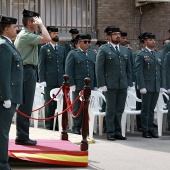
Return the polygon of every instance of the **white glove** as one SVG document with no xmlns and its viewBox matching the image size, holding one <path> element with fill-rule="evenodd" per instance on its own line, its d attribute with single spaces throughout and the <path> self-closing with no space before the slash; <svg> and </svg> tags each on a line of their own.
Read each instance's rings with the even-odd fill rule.
<svg viewBox="0 0 170 170">
<path fill-rule="evenodd" d="M 132 87 L 128 86 L 127 90 L 128 92 L 131 88 Z"/>
<path fill-rule="evenodd" d="M 101 88 L 100 86 L 98 90 L 105 92 L 107 91 L 107 87 L 106 86 L 102 86 Z"/>
<path fill-rule="evenodd" d="M 45 87 L 47 87 L 47 83 L 46 82 L 42 82 L 41 81 L 40 86 Z"/>
<path fill-rule="evenodd" d="M 141 90 L 140 88 L 140 93 L 142 94 L 146 94 L 147 92 L 146 88 L 142 88 Z"/>
<path fill-rule="evenodd" d="M 94 87 L 94 91 L 97 91 L 99 89 L 96 87 Z"/>
<path fill-rule="evenodd" d="M 11 106 L 11 100 L 6 100 L 5 102 L 4 100 L 3 106 L 6 108 L 10 108 Z"/>
<path fill-rule="evenodd" d="M 161 93 L 166 92 L 167 94 L 167 90 L 163 88 L 160 88 L 160 91 Z"/>
<path fill-rule="evenodd" d="M 167 91 L 170 95 L 170 89 L 169 89 Z"/>
<path fill-rule="evenodd" d="M 34 17 L 33 16 L 34 22 L 33 23 L 37 25 L 42 25 L 43 23 L 41 17 L 36 17 L 38 16 Z"/>
<path fill-rule="evenodd" d="M 70 91 L 75 91 L 76 90 L 76 86 L 74 85 L 72 86 L 70 86 Z"/>
</svg>

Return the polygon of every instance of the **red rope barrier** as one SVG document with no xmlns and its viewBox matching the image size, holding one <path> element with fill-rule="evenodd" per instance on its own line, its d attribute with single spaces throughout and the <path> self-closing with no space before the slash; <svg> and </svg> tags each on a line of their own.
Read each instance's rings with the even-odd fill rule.
<svg viewBox="0 0 170 170">
<path fill-rule="evenodd" d="M 70 106 L 69 104 L 69 108 L 68 106 L 65 110 L 58 114 L 47 118 L 36 118 L 29 116 L 28 116 L 20 111 L 18 110 L 16 110 L 17 113 L 27 118 L 35 120 L 49 120 L 59 116 L 59 115 L 63 114 L 71 108 L 78 100 L 82 95 L 84 92 L 83 90 L 82 90 L 79 95 L 74 101 Z M 81 109 L 82 111 L 82 109 L 84 105 L 84 103 L 83 100 L 80 107 Z M 53 99 L 58 95 L 60 91 L 52 98 Z M 81 113 L 81 111 L 79 112 Z"/>
<path fill-rule="evenodd" d="M 57 98 L 56 97 L 60 92 L 62 88 L 62 85 L 59 90 L 56 94 L 57 95 L 52 96 L 54 97 L 52 98 L 46 103 L 42 106 L 41 107 L 34 110 L 31 111 L 33 112 L 37 111 L 43 108 L 53 101 L 55 99 L 53 98 Z"/>
</svg>

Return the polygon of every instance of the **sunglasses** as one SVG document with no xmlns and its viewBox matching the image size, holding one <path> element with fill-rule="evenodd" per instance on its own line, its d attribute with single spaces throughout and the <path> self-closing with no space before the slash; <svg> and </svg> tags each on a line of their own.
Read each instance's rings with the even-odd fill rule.
<svg viewBox="0 0 170 170">
<path fill-rule="evenodd" d="M 89 43 L 88 44 L 92 41 L 89 40 L 85 40 L 80 42 L 84 42 L 84 44 L 85 44 Z"/>
</svg>

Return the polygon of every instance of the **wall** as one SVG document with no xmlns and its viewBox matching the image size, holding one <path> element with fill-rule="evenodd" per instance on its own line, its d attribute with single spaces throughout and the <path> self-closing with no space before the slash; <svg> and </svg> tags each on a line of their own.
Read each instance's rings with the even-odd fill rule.
<svg viewBox="0 0 170 170">
<path fill-rule="evenodd" d="M 140 49 L 140 44 L 137 38 L 140 34 L 142 32 L 151 32 L 156 35 L 156 49 L 159 50 L 162 48 L 162 43 L 163 39 L 168 38 L 170 37 L 170 35 L 168 31 L 170 27 L 170 16 L 169 18 L 170 10 L 170 3 L 163 3 L 149 4 L 142 6 L 141 7 L 141 11 L 139 7 L 135 7 L 135 0 L 96 0 L 96 20 L 97 38 L 99 39 L 103 39 L 105 38 L 105 34 L 103 32 L 106 27 L 107 26 L 112 25 L 118 27 L 123 31 L 126 31 L 128 34 L 128 38 L 130 41 L 132 45 L 133 49 L 134 52 Z"/>
</svg>

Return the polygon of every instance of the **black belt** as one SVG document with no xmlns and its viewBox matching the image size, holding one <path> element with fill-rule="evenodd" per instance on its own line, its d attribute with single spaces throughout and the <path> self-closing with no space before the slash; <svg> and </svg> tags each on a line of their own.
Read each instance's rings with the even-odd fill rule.
<svg viewBox="0 0 170 170">
<path fill-rule="evenodd" d="M 37 69 L 37 66 L 31 64 L 27 64 L 22 67 L 27 68 Z"/>
</svg>

